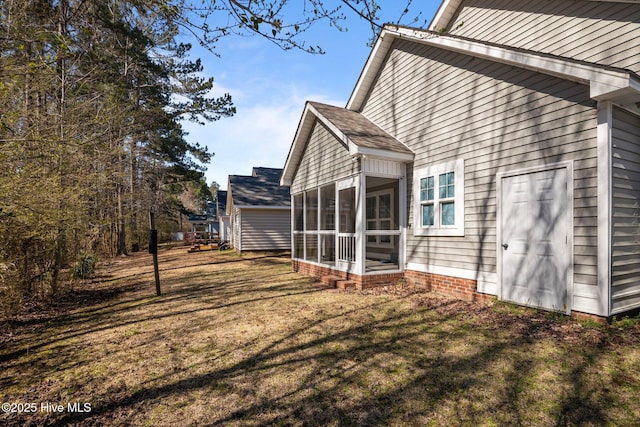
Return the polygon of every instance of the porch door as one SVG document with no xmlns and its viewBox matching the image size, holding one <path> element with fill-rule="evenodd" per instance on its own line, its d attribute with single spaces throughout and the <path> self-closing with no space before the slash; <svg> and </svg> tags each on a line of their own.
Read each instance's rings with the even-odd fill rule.
<svg viewBox="0 0 640 427">
<path fill-rule="evenodd" d="M 355 271 L 357 267 L 356 263 L 358 258 L 356 239 L 356 219 L 358 211 L 356 187 L 353 185 L 353 181 L 338 182 L 338 194 L 336 206 L 337 230 L 337 266 L 344 271 Z"/>
<path fill-rule="evenodd" d="M 521 304 L 555 310 L 566 311 L 568 302 L 567 287 L 571 262 L 569 246 L 569 217 L 566 211 L 569 207 L 568 192 L 568 175 L 566 167 L 545 171 L 529 173 L 501 178 L 501 225 L 501 241 L 498 249 L 501 253 L 501 295 L 502 299 Z"/>
</svg>

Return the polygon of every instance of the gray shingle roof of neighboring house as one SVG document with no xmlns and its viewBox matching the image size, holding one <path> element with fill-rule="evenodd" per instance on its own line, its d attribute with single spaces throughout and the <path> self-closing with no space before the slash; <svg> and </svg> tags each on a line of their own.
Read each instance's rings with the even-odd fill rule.
<svg viewBox="0 0 640 427">
<path fill-rule="evenodd" d="M 222 190 L 218 190 L 217 194 L 218 212 L 218 216 L 223 215 L 225 214 L 226 210 L 227 195 L 227 191 Z"/>
<path fill-rule="evenodd" d="M 412 153 L 412 151 L 406 146 L 358 112 L 317 102 L 309 101 L 310 104 L 355 144 L 360 147 L 386 150 L 401 153 Z"/>
<path fill-rule="evenodd" d="M 291 202 L 289 188 L 280 186 L 279 181 L 283 169 L 267 168 L 254 168 L 252 176 L 233 175 L 229 175 L 229 188 L 234 206 L 284 206 L 289 207 Z"/>
</svg>

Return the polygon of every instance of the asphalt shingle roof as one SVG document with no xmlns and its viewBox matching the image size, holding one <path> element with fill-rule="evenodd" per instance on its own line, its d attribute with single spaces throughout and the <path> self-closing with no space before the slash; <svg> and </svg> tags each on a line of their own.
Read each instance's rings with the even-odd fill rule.
<svg viewBox="0 0 640 427">
<path fill-rule="evenodd" d="M 280 187 L 279 180 L 283 169 L 265 168 L 254 168 L 253 175 L 249 176 L 237 175 L 229 175 L 229 186 L 234 206 L 290 206 L 291 201 L 289 187 Z"/>
<path fill-rule="evenodd" d="M 357 146 L 362 147 L 385 150 L 400 153 L 413 153 L 409 148 L 358 112 L 317 102 L 309 101 L 309 103 L 321 114 L 334 125 Z"/>
</svg>

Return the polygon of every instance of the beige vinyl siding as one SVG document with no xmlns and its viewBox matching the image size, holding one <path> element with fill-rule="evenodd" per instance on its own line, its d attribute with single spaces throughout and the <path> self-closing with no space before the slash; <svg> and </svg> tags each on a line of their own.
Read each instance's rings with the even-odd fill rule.
<svg viewBox="0 0 640 427">
<path fill-rule="evenodd" d="M 623 311 L 640 306 L 640 117 L 615 107 L 613 112 L 612 149 L 612 309 L 613 313 Z"/>
<path fill-rule="evenodd" d="M 303 156 L 297 169 L 291 188 L 291 194 L 298 193 L 307 189 L 314 188 L 349 176 L 357 172 L 356 165 L 349 154 L 347 147 L 337 140 L 335 136 L 320 122 L 316 121 Z"/>
<path fill-rule="evenodd" d="M 276 209 L 242 208 L 240 218 L 241 224 L 240 228 L 241 238 L 241 251 L 266 250 L 286 250 L 290 249 L 291 243 L 291 229 L 290 225 L 291 217 L 290 209 Z"/>
<path fill-rule="evenodd" d="M 565 161 L 574 161 L 574 218 L 575 282 L 588 285 L 596 285 L 596 210 L 597 204 L 596 111 L 587 86 L 505 65 L 468 57 L 437 48 L 399 41 L 390 52 L 388 60 L 371 92 L 363 109 L 364 115 L 411 148 L 416 154 L 414 163 L 407 166 L 407 182 L 411 185 L 413 169 L 442 163 L 460 158 L 465 159 L 465 237 L 415 237 L 410 224 L 407 241 L 407 262 L 496 274 L 496 173 Z M 409 223 L 413 223 L 413 203 L 409 200 Z"/>
<path fill-rule="evenodd" d="M 464 0 L 450 27 L 451 34 L 463 36 L 485 41 L 607 65 L 630 69 L 640 73 L 640 4 L 613 2 L 526 0 Z"/>
</svg>

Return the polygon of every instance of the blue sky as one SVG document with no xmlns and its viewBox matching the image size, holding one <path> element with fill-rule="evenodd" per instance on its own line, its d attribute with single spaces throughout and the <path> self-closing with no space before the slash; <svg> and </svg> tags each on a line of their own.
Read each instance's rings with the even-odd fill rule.
<svg viewBox="0 0 640 427">
<path fill-rule="evenodd" d="M 208 147 L 215 155 L 207 166 L 206 179 L 208 183 L 217 182 L 224 191 L 227 187 L 228 175 L 249 175 L 253 166 L 282 168 L 284 164 L 306 101 L 311 100 L 344 107 L 372 49 L 366 45 L 372 35 L 369 24 L 353 15 L 349 15 L 344 25 L 349 31 L 341 32 L 321 22 L 303 37 L 311 45 L 320 45 L 327 53 L 323 55 L 314 55 L 294 50 L 285 51 L 260 37 L 227 36 L 218 43 L 216 51 L 221 57 L 194 48 L 194 54 L 202 59 L 206 75 L 215 77 L 214 95 L 230 92 L 237 110 L 236 116 L 200 126 L 189 123 L 184 124 L 189 142 L 197 142 Z M 438 0 L 423 0 L 416 2 L 412 17 L 421 12 L 421 21 L 430 22 L 440 3 Z M 380 0 L 382 21 L 396 21 L 402 1 Z"/>
</svg>

